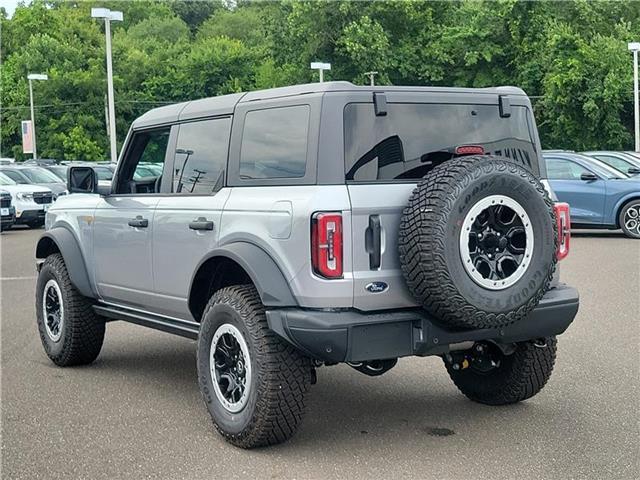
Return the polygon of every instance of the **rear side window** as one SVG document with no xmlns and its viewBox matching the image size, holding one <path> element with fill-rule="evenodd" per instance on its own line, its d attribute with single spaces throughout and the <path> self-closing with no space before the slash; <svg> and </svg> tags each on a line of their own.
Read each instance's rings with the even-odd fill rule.
<svg viewBox="0 0 640 480">
<path fill-rule="evenodd" d="M 173 192 L 185 194 L 208 194 L 216 192 L 224 185 L 224 176 L 228 154 L 231 119 L 228 117 L 181 124 L 179 128 L 176 147 L 173 177 Z"/>
<path fill-rule="evenodd" d="M 348 104 L 344 111 L 345 175 L 347 180 L 369 182 L 373 181 L 412 180 L 420 179 L 434 167 L 454 156 L 456 147 L 470 145 L 483 146 L 485 153 L 510 157 L 537 173 L 538 167 L 536 150 L 527 124 L 527 108 L 513 105 L 511 116 L 507 118 L 500 117 L 497 105 L 423 104 L 387 104 L 387 116 L 375 116 L 373 104 Z"/>
<path fill-rule="evenodd" d="M 241 179 L 262 179 L 295 178 L 304 177 L 306 169 L 307 151 L 310 109 L 308 105 L 300 105 L 251 111 L 246 114 L 244 124 L 241 145 L 239 174 Z"/>
</svg>

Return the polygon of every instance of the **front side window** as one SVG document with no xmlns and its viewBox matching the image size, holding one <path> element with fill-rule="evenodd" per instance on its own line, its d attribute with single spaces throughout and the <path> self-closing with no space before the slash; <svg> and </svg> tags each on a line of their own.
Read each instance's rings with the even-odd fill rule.
<svg viewBox="0 0 640 480">
<path fill-rule="evenodd" d="M 309 105 L 297 105 L 299 106 L 282 107 L 250 111 L 246 114 L 241 144 L 239 177 L 244 180 L 255 179 L 300 178 L 305 176 L 307 157 L 307 150 L 310 110 Z"/>
<path fill-rule="evenodd" d="M 548 178 L 554 180 L 580 180 L 582 173 L 590 173 L 589 171 L 578 164 L 564 159 L 549 158 L 546 162 Z"/>
<path fill-rule="evenodd" d="M 137 173 L 138 166 L 146 170 L 147 164 L 162 168 L 165 160 L 170 131 L 170 127 L 165 128 L 136 132 L 129 143 L 124 161 L 118 176 L 117 192 L 129 194 L 158 193 L 160 188 L 161 174 L 154 174 L 142 176 Z"/>
<path fill-rule="evenodd" d="M 498 105 L 440 104 L 414 103 L 388 103 L 386 116 L 376 116 L 372 103 L 351 103 L 344 108 L 345 180 L 364 182 L 402 180 L 418 180 L 439 164 L 455 156 L 457 147 L 472 146 L 481 147 L 485 153 L 509 157 L 535 172 L 538 168 L 537 153 L 529 130 L 527 108 L 513 105 L 511 116 L 506 118 L 500 117 Z"/>
<path fill-rule="evenodd" d="M 217 192 L 224 184 L 224 176 L 228 154 L 231 118 L 221 118 L 180 124 L 177 140 L 173 176 L 173 192 L 185 194 L 209 194 Z"/>
</svg>

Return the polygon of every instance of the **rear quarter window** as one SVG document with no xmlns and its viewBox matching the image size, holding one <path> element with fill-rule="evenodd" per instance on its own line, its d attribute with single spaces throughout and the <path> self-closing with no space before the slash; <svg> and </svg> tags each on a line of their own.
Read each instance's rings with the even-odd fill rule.
<svg viewBox="0 0 640 480">
<path fill-rule="evenodd" d="M 306 168 L 310 110 L 308 105 L 293 106 L 272 108 L 246 112 L 241 143 L 239 176 L 242 180 L 255 179 L 300 178 L 305 176 Z"/>
<path fill-rule="evenodd" d="M 387 116 L 375 116 L 373 104 L 353 103 L 346 106 L 344 111 L 345 175 L 347 181 L 369 182 L 373 181 L 416 180 L 421 178 L 437 165 L 453 157 L 456 147 L 467 145 L 481 145 L 486 153 L 512 158 L 538 174 L 538 163 L 536 149 L 528 127 L 526 106 L 513 106 L 511 116 L 507 118 L 500 117 L 497 105 L 397 103 L 387 105 Z"/>
</svg>

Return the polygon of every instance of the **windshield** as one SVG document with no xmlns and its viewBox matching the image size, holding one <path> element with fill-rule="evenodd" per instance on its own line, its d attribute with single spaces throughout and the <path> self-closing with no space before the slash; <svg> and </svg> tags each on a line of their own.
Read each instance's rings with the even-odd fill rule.
<svg viewBox="0 0 640 480">
<path fill-rule="evenodd" d="M 1 172 L 0 173 L 0 185 L 16 185 L 16 182 L 15 182 L 11 179 L 5 175 Z"/>
<path fill-rule="evenodd" d="M 467 146 L 482 149 L 485 153 L 510 157 L 537 173 L 539 168 L 536 149 L 529 130 L 528 109 L 522 106 L 512 106 L 510 118 L 500 117 L 498 105 L 403 103 L 388 103 L 386 116 L 376 116 L 372 103 L 351 103 L 344 108 L 345 174 L 347 181 L 386 181 L 403 179 L 410 180 L 420 179 L 437 165 L 456 156 L 456 147 Z"/>
<path fill-rule="evenodd" d="M 96 173 L 98 180 L 104 180 L 108 181 L 112 180 L 113 176 L 113 173 L 111 169 L 107 167 L 93 167 L 93 168 Z"/>
<path fill-rule="evenodd" d="M 36 183 L 60 183 L 60 179 L 52 173 L 44 169 L 40 168 L 25 168 L 20 170 L 21 173 L 28 178 L 31 182 Z"/>
<path fill-rule="evenodd" d="M 51 166 L 46 168 L 51 172 L 53 173 L 62 180 L 66 181 L 66 179 L 68 167 L 64 166 Z"/>
<path fill-rule="evenodd" d="M 620 179 L 629 178 L 629 175 L 621 172 L 599 160 L 595 158 L 582 155 L 574 155 L 578 158 L 585 160 L 589 163 L 589 168 L 595 173 L 599 175 L 608 179 Z"/>
</svg>

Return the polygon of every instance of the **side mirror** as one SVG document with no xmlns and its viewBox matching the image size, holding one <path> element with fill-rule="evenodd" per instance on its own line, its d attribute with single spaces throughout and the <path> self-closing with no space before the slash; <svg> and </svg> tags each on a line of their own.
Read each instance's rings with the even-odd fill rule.
<svg viewBox="0 0 640 480">
<path fill-rule="evenodd" d="M 70 193 L 97 193 L 97 188 L 98 186 L 96 174 L 92 167 L 80 166 L 75 167 L 70 167 L 68 171 L 67 182 L 67 186 Z"/>
<path fill-rule="evenodd" d="M 631 175 L 636 175 L 640 174 L 640 168 L 636 167 L 630 167 L 627 173 Z"/>
<path fill-rule="evenodd" d="M 593 181 L 598 180 L 598 176 L 590 172 L 585 172 L 581 174 L 580 179 L 584 181 Z"/>
</svg>

